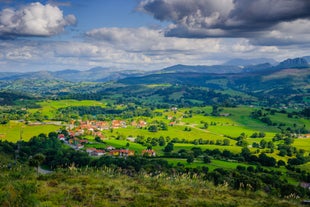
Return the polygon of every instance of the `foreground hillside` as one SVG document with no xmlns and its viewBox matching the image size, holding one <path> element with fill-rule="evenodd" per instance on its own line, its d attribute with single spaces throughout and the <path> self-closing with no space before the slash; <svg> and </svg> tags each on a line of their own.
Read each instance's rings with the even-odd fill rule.
<svg viewBox="0 0 310 207">
<path fill-rule="evenodd" d="M 211 183 L 194 174 L 168 176 L 164 174 L 159 174 L 154 176 L 144 173 L 132 176 L 123 175 L 116 170 L 112 170 L 108 168 L 98 169 L 77 169 L 73 167 L 67 170 L 54 172 L 47 175 L 36 175 L 35 171 L 25 166 L 21 166 L 8 170 L 2 168 L 2 172 L 0 176 L 0 205 L 5 207 L 35 206 L 88 206 L 92 207 L 99 206 L 186 206 L 226 207 L 237 206 L 243 207 L 258 206 L 263 207 L 284 206 L 291 207 L 300 205 L 300 200 L 296 199 L 293 194 L 285 198 L 280 199 L 269 195 L 261 191 L 253 192 L 249 190 L 233 190 L 225 184 L 216 187 Z"/>
</svg>

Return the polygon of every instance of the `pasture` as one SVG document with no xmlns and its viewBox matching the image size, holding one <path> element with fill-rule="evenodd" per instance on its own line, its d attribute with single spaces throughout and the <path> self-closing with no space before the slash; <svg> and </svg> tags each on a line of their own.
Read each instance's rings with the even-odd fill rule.
<svg viewBox="0 0 310 207">
<path fill-rule="evenodd" d="M 100 106 L 104 107 L 105 105 L 106 104 L 98 101 L 88 100 L 77 101 L 79 100 L 56 100 L 58 101 L 50 100 L 46 100 L 46 101 L 36 103 L 42 107 L 38 109 L 29 109 L 28 111 L 31 113 L 39 112 L 42 113 L 43 116 L 47 116 L 50 119 L 54 117 L 57 110 L 57 109 L 72 106 Z"/>
<path fill-rule="evenodd" d="M 295 139 L 293 145 L 294 146 L 299 149 L 301 149 L 305 150 L 309 155 L 310 151 L 310 138 L 297 138 L 299 139 Z"/>
<path fill-rule="evenodd" d="M 230 146 L 212 145 L 197 145 L 191 144 L 179 143 L 175 143 L 174 146 L 174 151 L 176 151 L 176 152 L 182 149 L 189 150 L 190 150 L 194 147 L 197 147 L 202 149 L 203 151 L 207 149 L 211 150 L 218 149 L 221 151 L 226 150 L 232 151 L 231 152 L 236 154 L 241 152 L 242 147 L 235 146 Z"/>
<path fill-rule="evenodd" d="M 107 139 L 102 143 L 94 143 L 86 144 L 86 148 L 91 148 L 104 149 L 108 147 L 108 146 L 112 146 L 116 148 L 120 148 L 132 150 L 136 151 L 137 153 L 141 153 L 142 151 L 142 150 L 146 149 L 146 147 L 136 143 L 125 140 Z M 128 146 L 127 147 L 127 142 L 130 145 Z"/>
<path fill-rule="evenodd" d="M 177 138 L 180 140 L 184 139 L 190 141 L 201 138 L 205 140 L 212 140 L 216 141 L 218 139 L 223 140 L 224 138 L 223 136 L 212 133 L 208 131 L 194 128 L 191 128 L 191 131 L 185 131 L 185 126 L 170 126 L 169 125 L 168 130 L 162 130 L 155 132 L 151 132 L 146 129 L 141 129 L 133 127 L 129 127 L 125 128 L 115 129 L 111 132 L 112 131 L 104 131 L 105 136 L 109 138 L 110 137 L 115 137 L 119 136 L 128 137 L 137 137 L 138 135 L 143 136 L 146 138 L 149 137 L 153 138 L 154 137 L 159 138 L 160 136 L 173 138 Z"/>
<path fill-rule="evenodd" d="M 10 121 L 9 123 L 4 125 L 0 125 L 0 140 L 6 140 L 12 142 L 17 142 L 22 136 L 22 140 L 27 141 L 34 136 L 36 136 L 42 133 L 47 134 L 50 132 L 54 132 L 60 128 L 60 126 L 53 125 L 47 124 L 30 126 L 20 122 L 14 121 Z"/>
<path fill-rule="evenodd" d="M 172 158 L 171 158 L 164 159 L 168 161 L 168 163 L 172 164 L 176 167 L 179 163 L 180 164 L 184 165 L 184 167 L 191 168 L 201 167 L 205 166 L 208 167 L 209 171 L 212 171 L 217 168 L 221 168 L 229 170 L 232 169 L 236 169 L 237 166 L 241 166 L 245 167 L 252 166 L 250 165 L 236 162 L 232 161 L 228 161 L 216 160 L 212 159 L 211 162 L 212 163 L 204 163 L 200 160 L 198 160 L 196 159 L 193 163 L 189 163 L 185 160 L 187 159 Z"/>
</svg>

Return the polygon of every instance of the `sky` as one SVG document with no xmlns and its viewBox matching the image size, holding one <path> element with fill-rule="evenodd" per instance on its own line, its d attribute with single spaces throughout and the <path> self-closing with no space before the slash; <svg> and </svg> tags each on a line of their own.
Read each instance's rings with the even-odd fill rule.
<svg viewBox="0 0 310 207">
<path fill-rule="evenodd" d="M 272 58 L 279 61 L 289 58 L 300 57 L 310 55 L 310 0 L 86 0 L 43 0 L 39 1 L 25 0 L 0 0 L 0 72 L 10 71 L 15 72 L 23 72 L 47 70 L 52 71 L 67 69 L 86 70 L 97 66 L 119 69 L 142 70 L 150 70 L 159 69 L 177 64 L 198 65 L 208 65 L 221 64 L 231 59 L 238 58 L 250 59 L 255 58 Z"/>
</svg>

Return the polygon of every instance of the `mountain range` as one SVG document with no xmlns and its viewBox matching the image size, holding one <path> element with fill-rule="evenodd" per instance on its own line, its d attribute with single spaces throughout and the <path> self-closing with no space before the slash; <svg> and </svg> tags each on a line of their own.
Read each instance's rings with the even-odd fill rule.
<svg viewBox="0 0 310 207">
<path fill-rule="evenodd" d="M 275 60 L 266 58 L 258 59 L 234 59 L 222 65 L 214 65 L 210 66 L 202 65 L 176 65 L 155 71 L 122 70 L 113 68 L 96 67 L 85 71 L 75 70 L 71 69 L 53 72 L 51 71 L 45 71 L 21 73 L 13 72 L 0 72 L 0 81 L 11 81 L 25 79 L 57 80 L 75 82 L 104 82 L 121 80 L 121 79 L 133 77 L 141 77 L 156 74 L 158 75 L 170 73 L 193 73 L 216 74 L 244 74 L 270 71 L 270 72 L 288 69 L 295 69 L 310 68 L 310 56 L 306 56 L 300 58 L 288 59 L 278 63 Z"/>
</svg>

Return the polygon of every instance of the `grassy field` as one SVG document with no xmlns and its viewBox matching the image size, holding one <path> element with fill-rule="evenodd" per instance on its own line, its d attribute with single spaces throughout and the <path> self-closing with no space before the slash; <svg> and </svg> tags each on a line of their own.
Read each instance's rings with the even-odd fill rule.
<svg viewBox="0 0 310 207">
<path fill-rule="evenodd" d="M 15 142 L 19 140 L 21 135 L 24 141 L 27 141 L 34 136 L 38 135 L 42 133 L 48 134 L 50 132 L 57 131 L 60 127 L 61 126 L 51 125 L 40 125 L 32 126 L 26 125 L 23 123 L 15 121 L 10 121 L 10 123 L 5 125 L 0 125 L 0 139 L 3 140 L 7 140 L 13 142 Z"/>
<path fill-rule="evenodd" d="M 307 163 L 299 166 L 299 168 L 302 170 L 306 170 L 304 171 L 310 172 L 310 163 L 309 162 Z"/>
<path fill-rule="evenodd" d="M 175 126 L 171 127 L 169 126 L 167 131 L 150 132 L 146 129 L 139 129 L 134 127 L 130 127 L 118 129 L 114 129 L 113 132 L 109 131 L 104 131 L 104 134 L 108 137 L 115 137 L 119 135 L 121 135 L 127 137 L 137 137 L 138 135 L 143 136 L 146 138 L 149 137 L 155 137 L 159 138 L 161 136 L 165 137 L 169 136 L 171 139 L 174 138 L 178 138 L 181 140 L 183 139 L 191 141 L 192 140 L 201 138 L 205 140 L 216 140 L 218 139 L 223 140 L 224 138 L 223 136 L 212 133 L 208 131 L 194 128 L 191 129 L 191 131 L 184 131 L 185 127 L 186 126 Z"/>
<path fill-rule="evenodd" d="M 174 151 L 179 151 L 180 149 L 184 149 L 189 150 L 193 148 L 194 147 L 198 147 L 202 149 L 203 151 L 207 149 L 211 150 L 218 149 L 221 151 L 225 150 L 225 149 L 237 154 L 238 153 L 240 153 L 242 148 L 237 146 L 229 146 L 211 145 L 199 145 L 189 144 L 179 143 L 175 143 L 174 146 Z"/>
<path fill-rule="evenodd" d="M 223 113 L 228 113 L 232 114 L 228 117 L 239 125 L 244 126 L 249 129 L 254 131 L 258 131 L 271 132 L 277 133 L 280 131 L 276 127 L 268 126 L 260 121 L 252 118 L 250 116 L 253 111 L 259 108 L 254 108 L 246 106 L 239 106 L 241 107 L 231 108 L 224 108 Z"/>
<path fill-rule="evenodd" d="M 76 100 L 60 100 L 56 101 L 49 100 L 45 101 L 36 103 L 42 107 L 39 109 L 29 109 L 29 112 L 34 113 L 38 111 L 42 113 L 43 116 L 48 116 L 46 117 L 51 118 L 54 116 L 57 109 L 72 106 L 105 106 L 105 104 L 101 102 L 97 101 L 89 100 L 84 100 L 80 101 Z"/>
<path fill-rule="evenodd" d="M 175 166 L 179 165 L 177 164 L 179 163 L 185 166 L 186 167 L 192 168 L 201 167 L 205 166 L 209 168 L 209 171 L 212 171 L 217 168 L 230 169 L 236 169 L 237 166 L 242 166 L 246 167 L 251 166 L 246 164 L 236 162 L 224 161 L 220 160 L 216 160 L 212 159 L 211 162 L 211 163 L 206 164 L 199 160 L 195 160 L 193 163 L 189 163 L 185 160 L 187 159 L 170 158 L 165 159 L 171 164 L 172 164 Z"/>
<path fill-rule="evenodd" d="M 281 123 L 285 123 L 287 128 L 288 127 L 294 128 L 294 124 L 296 124 L 296 127 L 302 128 L 301 127 L 305 126 L 306 129 L 310 129 L 310 121 L 303 118 L 289 118 L 288 119 L 287 114 L 276 113 L 275 115 L 270 116 L 271 121 L 274 122 Z"/>
<path fill-rule="evenodd" d="M 297 138 L 299 139 L 295 139 L 293 145 L 294 146 L 299 149 L 304 149 L 306 152 L 310 153 L 310 138 Z"/>
<path fill-rule="evenodd" d="M 146 147 L 136 143 L 124 140 L 108 139 L 110 140 L 104 140 L 104 143 L 100 143 L 86 144 L 86 147 L 95 148 L 107 148 L 108 146 L 112 146 L 116 148 L 122 148 L 137 151 L 135 152 L 141 153 L 142 151 L 142 150 L 146 149 Z M 129 145 L 127 148 L 127 143 L 129 143 Z"/>
</svg>

